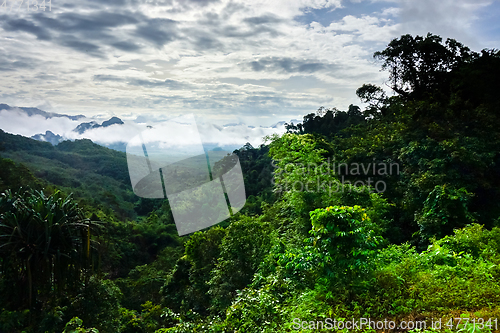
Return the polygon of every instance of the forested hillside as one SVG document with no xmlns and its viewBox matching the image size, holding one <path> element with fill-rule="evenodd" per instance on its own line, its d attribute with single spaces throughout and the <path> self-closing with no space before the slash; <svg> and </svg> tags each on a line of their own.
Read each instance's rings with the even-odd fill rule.
<svg viewBox="0 0 500 333">
<path fill-rule="evenodd" d="M 219 225 L 179 238 L 167 201 L 141 200 L 134 196 L 128 178 L 125 154 L 95 145 L 87 140 L 52 145 L 0 132 L 0 308 L 0 332 L 297 332 L 347 331 L 347 323 L 369 318 L 375 327 L 361 326 L 356 331 L 497 332 L 500 313 L 500 103 L 500 51 L 494 50 L 473 51 L 456 41 L 429 34 L 425 37 L 405 35 L 391 41 L 386 48 L 374 55 L 388 75 L 392 95 L 368 82 L 355 92 L 366 107 L 351 106 L 345 111 L 323 108 L 305 116 L 301 124 L 287 124 L 287 133 L 268 137 L 266 144 L 254 149 L 249 143 L 237 151 L 243 170 L 247 199 L 244 209 Z M 415 326 L 400 326 L 404 321 Z"/>
<path fill-rule="evenodd" d="M 118 152 L 93 143 L 89 140 L 64 141 L 56 146 L 46 142 L 41 142 L 18 135 L 9 134 L 0 130 L 0 141 L 2 145 L 0 152 L 1 156 L 23 164 L 29 168 L 35 176 L 60 189 L 68 193 L 73 192 L 75 196 L 79 198 L 80 203 L 94 206 L 113 213 L 119 217 L 132 219 L 137 216 L 135 209 L 138 199 L 133 193 L 130 183 L 125 153 Z"/>
</svg>

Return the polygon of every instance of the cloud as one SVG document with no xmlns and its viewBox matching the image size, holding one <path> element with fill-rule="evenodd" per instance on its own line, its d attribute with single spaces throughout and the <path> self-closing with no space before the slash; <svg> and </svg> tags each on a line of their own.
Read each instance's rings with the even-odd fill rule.
<svg viewBox="0 0 500 333">
<path fill-rule="evenodd" d="M 152 43 L 158 47 L 160 47 L 172 41 L 177 38 L 176 26 L 176 22 L 172 20 L 168 19 L 149 19 L 144 23 L 140 24 L 135 31 L 135 35 L 144 39 Z"/>
<path fill-rule="evenodd" d="M 458 40 L 470 46 L 488 46 L 475 31 L 489 0 L 444 0 L 438 3 L 428 0 L 416 1 L 404 0 L 277 0 L 270 2 L 266 0 L 116 0 L 106 1 L 82 0 L 76 5 L 66 0 L 60 0 L 51 12 L 23 12 L 0 16 L 0 69 L 2 76 L 0 87 L 0 101 L 13 105 L 29 106 L 43 98 L 61 113 L 148 113 L 182 114 L 188 111 L 214 119 L 254 116 L 264 122 L 273 118 L 309 113 L 321 106 L 346 109 L 349 104 L 359 103 L 354 90 L 366 82 L 382 85 L 388 76 L 372 58 L 374 52 L 385 48 L 390 40 L 406 33 L 425 34 L 429 31 Z M 488 40 L 498 40 L 498 33 L 489 31 Z"/>
<path fill-rule="evenodd" d="M 106 3 L 106 5 L 111 6 L 122 7 L 126 5 L 131 5 L 139 3 L 137 2 L 139 1 L 120 0 L 107 0 Z M 88 1 L 96 3 L 98 4 L 102 4 L 103 3 L 99 0 L 90 0 Z"/>
<path fill-rule="evenodd" d="M 167 79 L 163 81 L 159 80 L 148 80 L 136 79 L 132 79 L 129 84 L 136 86 L 147 87 L 151 88 L 158 87 L 162 87 L 174 90 L 177 90 L 186 89 L 189 85 L 181 82 L 179 81 Z"/>
<path fill-rule="evenodd" d="M 115 82 L 124 83 L 128 85 L 141 87 L 148 88 L 166 88 L 174 90 L 178 90 L 192 88 L 193 86 L 183 82 L 175 80 L 169 79 L 162 80 L 142 79 L 130 77 L 122 77 L 111 75 L 94 75 L 93 81 L 98 82 Z"/>
<path fill-rule="evenodd" d="M 112 75 L 94 75 L 93 77 L 93 81 L 104 82 L 123 82 L 127 79 L 124 79 L 124 78 Z"/>
<path fill-rule="evenodd" d="M 7 19 L 3 21 L 3 29 L 6 31 L 22 31 L 30 33 L 36 36 L 40 40 L 51 40 L 52 38 L 48 31 L 41 27 L 36 26 L 34 23 L 29 21 L 25 19 Z"/>
<path fill-rule="evenodd" d="M 319 62 L 311 61 L 305 61 L 297 60 L 289 58 L 279 58 L 271 57 L 269 58 L 263 58 L 256 61 L 253 61 L 247 64 L 252 70 L 257 72 L 264 71 L 280 71 L 288 73 L 313 73 L 322 70 L 324 70 L 328 67 L 332 68 L 333 66 L 324 64 Z"/>
<path fill-rule="evenodd" d="M 268 15 L 257 16 L 245 18 L 243 21 L 251 25 L 256 25 L 271 24 L 280 23 L 284 20 L 283 19 L 273 15 L 267 14 Z"/>
<path fill-rule="evenodd" d="M 263 138 L 268 135 L 277 134 L 283 134 L 285 131 L 284 125 L 278 128 L 264 127 L 258 127 L 252 128 L 245 124 L 239 124 L 235 126 L 219 127 L 205 123 L 198 123 L 198 127 L 200 128 L 204 143 L 216 144 L 220 146 L 227 146 L 232 145 L 240 147 L 249 142 L 255 147 L 256 147 L 263 143 Z"/>
<path fill-rule="evenodd" d="M 116 13 L 109 13 L 102 11 L 94 12 L 83 14 L 69 12 L 65 12 L 60 14 L 55 18 L 48 15 L 47 12 L 40 12 L 34 13 L 30 20 L 25 18 L 17 19 L 13 19 L 10 17 L 4 17 L 2 28 L 6 31 L 21 31 L 29 33 L 37 37 L 37 39 L 44 41 L 53 41 L 58 44 L 80 52 L 98 57 L 105 57 L 104 52 L 98 44 L 111 45 L 119 49 L 129 51 L 138 50 L 139 46 L 133 43 L 121 40 L 120 36 L 115 36 L 112 32 L 113 29 L 130 25 L 135 25 L 139 23 L 138 18 L 143 15 L 128 12 Z M 138 26 L 139 34 L 141 28 Z"/>
<path fill-rule="evenodd" d="M 88 42 L 76 41 L 71 38 L 72 39 L 66 38 L 62 38 L 64 39 L 60 42 L 62 46 L 63 45 L 78 51 L 88 54 L 100 57 L 104 57 L 100 50 L 99 46 L 96 45 Z"/>
<path fill-rule="evenodd" d="M 33 15 L 33 18 L 39 23 L 41 27 L 59 32 L 85 34 L 85 32 L 99 32 L 103 33 L 112 28 L 123 27 L 121 26 L 139 23 L 139 18 L 143 15 L 131 12 L 111 13 L 104 11 L 94 11 L 88 13 L 82 14 L 71 12 L 65 12 L 56 16 L 56 18 L 50 17 L 45 13 L 40 12 Z"/>
<path fill-rule="evenodd" d="M 133 137 L 146 129 L 146 125 L 151 125 L 159 131 L 169 130 L 169 137 L 173 139 L 172 144 L 180 146 L 188 146 L 196 143 L 186 130 L 190 127 L 184 125 L 177 119 L 174 127 L 171 120 L 151 117 L 142 117 L 142 123 L 127 120 L 121 125 L 114 125 L 90 129 L 81 134 L 73 131 L 81 122 L 90 122 L 96 119 L 84 118 L 74 121 L 64 117 L 45 118 L 39 115 L 28 116 L 20 109 L 7 110 L 0 110 L 0 122 L 4 131 L 29 137 L 41 133 L 45 133 L 47 130 L 60 135 L 65 139 L 73 140 L 86 138 L 98 143 L 106 145 L 121 143 L 126 143 Z M 224 127 L 220 126 L 215 126 L 208 119 L 198 118 L 197 122 L 205 143 L 216 144 L 220 146 L 243 146 L 247 141 L 256 146 L 262 144 L 262 138 L 266 135 L 284 132 L 284 127 L 275 128 L 267 127 L 260 127 L 252 128 L 245 124 Z"/>
<path fill-rule="evenodd" d="M 32 69 L 36 67 L 34 59 L 22 56 L 4 55 L 0 54 L 0 71 L 11 71 L 16 72 L 14 71 L 25 69 Z"/>
<path fill-rule="evenodd" d="M 29 137 L 40 133 L 44 133 L 48 130 L 56 134 L 61 134 L 66 133 L 77 126 L 82 121 L 73 121 L 67 118 L 63 117 L 46 118 L 39 115 L 34 115 L 30 117 L 23 111 L 14 109 L 8 111 L 4 110 L 0 110 L 0 121 L 1 127 L 4 131 Z"/>
<path fill-rule="evenodd" d="M 118 49 L 125 51 L 130 52 L 136 51 L 140 49 L 140 47 L 138 44 L 131 42 L 125 41 L 121 41 L 119 42 L 115 42 L 111 44 L 113 46 Z"/>
</svg>

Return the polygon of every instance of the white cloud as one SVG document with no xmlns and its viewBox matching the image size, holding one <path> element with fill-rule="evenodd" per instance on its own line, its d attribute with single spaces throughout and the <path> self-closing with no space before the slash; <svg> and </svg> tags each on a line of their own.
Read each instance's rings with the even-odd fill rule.
<svg viewBox="0 0 500 333">
<path fill-rule="evenodd" d="M 0 22 L 0 70 L 2 74 L 0 85 L 0 103 L 23 106 L 51 105 L 54 111 L 62 113 L 105 114 L 163 114 L 167 119 L 189 111 L 215 121 L 254 116 L 266 123 L 314 111 L 320 106 L 346 108 L 350 103 L 359 104 L 354 90 L 364 83 L 382 84 L 388 74 L 379 71 L 380 65 L 372 60 L 373 52 L 384 48 L 391 39 L 406 33 L 421 34 L 431 32 L 456 39 L 474 47 L 486 47 L 470 28 L 479 22 L 477 11 L 488 4 L 490 0 L 392 1 L 290 0 L 268 1 L 262 0 L 180 1 L 166 0 L 151 2 L 124 1 L 125 5 L 117 6 L 81 0 L 76 7 L 68 1 L 60 0 L 50 13 L 18 13 L 14 16 L 3 16 Z M 296 17 L 312 12 L 331 15 L 329 24 L 296 21 Z"/>
<path fill-rule="evenodd" d="M 85 118 L 75 121 L 69 119 L 65 117 L 58 117 L 48 118 L 38 115 L 29 116 L 20 110 L 0 110 L 0 122 L 3 130 L 9 133 L 30 137 L 36 134 L 44 134 L 47 130 L 62 136 L 65 140 L 88 139 L 100 144 L 107 145 L 118 143 L 127 143 L 131 138 L 147 129 L 147 126 L 152 125 L 154 130 L 161 134 L 156 136 L 162 137 L 163 133 L 168 133 L 171 145 L 182 146 L 188 146 L 198 143 L 195 135 L 190 132 L 192 128 L 180 122 L 180 118 L 176 117 L 174 121 L 165 119 L 159 119 L 149 116 L 141 123 L 137 123 L 132 120 L 125 120 L 123 125 L 114 125 L 89 129 L 81 134 L 73 131 L 79 124 L 97 120 Z M 232 126 L 222 126 L 214 125 L 210 120 L 198 117 L 197 123 L 204 142 L 221 146 L 243 146 L 247 141 L 256 146 L 263 144 L 263 136 L 284 132 L 284 125 L 277 128 L 265 127 L 252 127 L 244 123 Z M 154 139 L 154 131 L 150 136 Z M 101 123 L 103 119 L 96 122 Z"/>
<path fill-rule="evenodd" d="M 7 132 L 30 137 L 36 134 L 44 133 L 48 130 L 54 133 L 64 133 L 76 127 L 80 122 L 71 120 L 64 117 L 60 117 L 45 119 L 45 117 L 38 115 L 34 115 L 30 117 L 24 112 L 17 110 L 0 110 L 0 119 L 1 129 Z"/>
</svg>

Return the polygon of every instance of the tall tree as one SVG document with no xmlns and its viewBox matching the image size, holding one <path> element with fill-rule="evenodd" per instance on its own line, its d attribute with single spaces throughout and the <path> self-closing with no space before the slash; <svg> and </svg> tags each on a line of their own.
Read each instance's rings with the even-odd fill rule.
<svg viewBox="0 0 500 333">
<path fill-rule="evenodd" d="M 383 60 L 382 69 L 388 71 L 390 75 L 390 87 L 397 93 L 403 97 L 411 99 L 421 97 L 427 91 L 437 88 L 445 89 L 450 82 L 449 77 L 447 74 L 461 65 L 470 62 L 478 57 L 477 53 L 473 52 L 467 47 L 453 39 L 447 39 L 443 45 L 441 36 L 434 35 L 429 32 L 426 37 L 418 36 L 414 37 L 408 34 L 402 36 L 398 39 L 393 39 L 385 50 L 376 52 L 373 56 L 379 60 Z"/>
<path fill-rule="evenodd" d="M 26 306 L 33 307 L 36 301 L 45 301 L 47 296 L 52 290 L 63 291 L 68 286 L 74 286 L 81 282 L 84 276 L 84 270 L 90 268 L 91 262 L 91 230 L 97 225 L 84 217 L 83 212 L 72 199 L 57 192 L 50 196 L 45 196 L 42 191 L 27 190 L 14 193 L 8 190 L 0 195 L 0 251 L 2 276 L 11 277 L 14 288 L 8 285 L 6 292 L 15 291 L 14 298 L 5 300 L 13 307 Z"/>
</svg>

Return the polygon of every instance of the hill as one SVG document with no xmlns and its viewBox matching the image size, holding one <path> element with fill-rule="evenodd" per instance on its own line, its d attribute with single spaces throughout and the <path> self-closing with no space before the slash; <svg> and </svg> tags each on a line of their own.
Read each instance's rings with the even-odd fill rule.
<svg viewBox="0 0 500 333">
<path fill-rule="evenodd" d="M 72 141 L 65 141 L 55 146 L 47 142 L 43 142 L 17 135 L 13 135 L 0 130 L 0 156 L 25 165 L 36 177 L 45 181 L 49 184 L 57 187 L 68 193 L 74 193 L 74 197 L 84 204 L 100 208 L 108 212 L 114 211 L 118 217 L 134 219 L 137 214 L 133 207 L 141 202 L 133 193 L 130 183 L 125 153 L 116 151 L 96 144 L 87 139 Z"/>
</svg>

